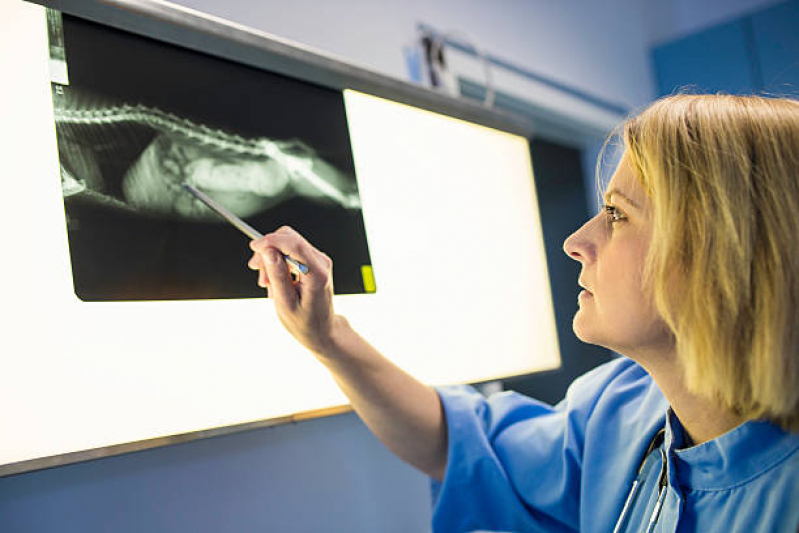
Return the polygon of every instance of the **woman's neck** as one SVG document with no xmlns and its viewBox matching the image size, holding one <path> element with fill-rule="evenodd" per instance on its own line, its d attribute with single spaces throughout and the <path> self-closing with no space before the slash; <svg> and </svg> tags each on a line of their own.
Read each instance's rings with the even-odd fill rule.
<svg viewBox="0 0 799 533">
<path fill-rule="evenodd" d="M 683 370 L 675 353 L 661 354 L 657 358 L 647 357 L 645 362 L 640 363 L 649 373 L 664 395 L 681 424 L 689 440 L 691 445 L 698 445 L 716 438 L 743 423 L 745 419 L 722 406 L 712 399 L 691 392 L 686 386 Z"/>
<path fill-rule="evenodd" d="M 690 440 L 690 445 L 698 445 L 711 440 L 729 431 L 743 423 L 746 420 L 723 407 L 711 399 L 688 391 L 684 384 L 684 379 L 680 375 L 676 380 L 671 376 L 665 378 L 652 376 L 669 402 L 672 409 Z"/>
</svg>

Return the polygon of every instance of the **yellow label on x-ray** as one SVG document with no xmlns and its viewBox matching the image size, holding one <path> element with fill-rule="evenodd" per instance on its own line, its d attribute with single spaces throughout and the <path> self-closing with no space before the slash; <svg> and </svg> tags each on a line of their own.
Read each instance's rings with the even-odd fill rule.
<svg viewBox="0 0 799 533">
<path fill-rule="evenodd" d="M 366 293 L 376 293 L 376 288 L 375 281 L 373 271 L 371 265 L 362 265 L 361 270 L 363 281 L 364 289 Z"/>
</svg>

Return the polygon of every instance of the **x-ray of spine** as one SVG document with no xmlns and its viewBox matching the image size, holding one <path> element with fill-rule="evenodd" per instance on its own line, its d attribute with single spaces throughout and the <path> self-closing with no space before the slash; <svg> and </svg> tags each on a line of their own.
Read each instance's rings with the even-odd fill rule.
<svg viewBox="0 0 799 533">
<path fill-rule="evenodd" d="M 51 11 L 47 22 L 64 47 L 51 46 L 51 65 L 64 63 L 53 77 L 53 100 L 75 292 L 84 300 L 180 299 L 247 297 L 262 295 L 245 266 L 247 250 L 246 240 L 180 185 L 192 184 L 265 233 L 285 224 L 295 226 L 321 245 L 337 264 L 334 283 L 338 293 L 372 292 L 374 285 L 342 98 L 340 93 L 69 17 L 54 17 Z"/>
<path fill-rule="evenodd" d="M 264 138 L 247 139 L 238 135 L 196 124 L 166 112 L 139 105 L 127 105 L 82 109 L 59 106 L 63 99 L 56 96 L 55 118 L 59 134 L 63 139 L 62 187 L 66 197 L 87 190 L 101 192 L 103 188 L 102 177 L 96 162 L 92 160 L 99 147 L 112 143 L 139 145 L 150 136 L 155 135 L 125 174 L 122 183 L 123 200 L 131 208 L 192 218 L 217 220 L 216 215 L 202 203 L 185 194 L 179 184 L 188 183 L 208 192 L 239 216 L 246 217 L 267 209 L 293 195 L 332 202 L 346 209 L 360 209 L 360 199 L 352 181 L 340 171 L 316 155 L 311 148 L 300 141 L 283 141 Z M 143 126 L 150 129 L 149 135 L 140 131 Z"/>
</svg>

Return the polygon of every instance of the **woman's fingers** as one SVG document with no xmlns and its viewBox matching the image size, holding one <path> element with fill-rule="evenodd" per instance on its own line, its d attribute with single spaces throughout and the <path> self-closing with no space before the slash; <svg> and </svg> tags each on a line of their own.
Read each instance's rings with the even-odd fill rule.
<svg viewBox="0 0 799 533">
<path fill-rule="evenodd" d="M 285 227 L 277 231 L 251 242 L 250 246 L 258 257 L 250 260 L 250 265 L 265 273 L 268 285 L 269 295 L 274 301 L 278 317 L 291 334 L 312 351 L 320 353 L 330 346 L 333 316 L 332 260 L 315 248 L 293 229 Z M 289 264 L 285 259 L 287 255 L 305 264 L 308 268 L 308 272 L 293 279 Z"/>
<path fill-rule="evenodd" d="M 248 262 L 248 267 L 253 270 L 258 270 L 258 278 L 257 283 L 260 287 L 264 288 L 268 288 L 269 281 L 265 265 L 261 254 L 254 252 L 252 256 Z"/>
<path fill-rule="evenodd" d="M 292 280 L 287 264 L 282 255 L 281 251 L 273 247 L 269 246 L 259 251 L 265 266 L 265 272 L 269 282 L 270 294 L 276 304 L 286 309 L 294 310 L 299 301 L 299 295 Z"/>
<path fill-rule="evenodd" d="M 274 248 L 298 261 L 304 263 L 310 271 L 300 277 L 313 287 L 321 287 L 327 283 L 330 269 L 330 261 L 328 257 L 316 249 L 294 230 L 285 225 L 276 231 L 250 243 L 251 248 L 255 251 L 263 253 L 268 248 Z"/>
<path fill-rule="evenodd" d="M 252 256 L 248 262 L 248 267 L 253 270 L 259 270 L 264 268 L 263 262 L 261 257 L 258 253 L 254 252 Z"/>
</svg>

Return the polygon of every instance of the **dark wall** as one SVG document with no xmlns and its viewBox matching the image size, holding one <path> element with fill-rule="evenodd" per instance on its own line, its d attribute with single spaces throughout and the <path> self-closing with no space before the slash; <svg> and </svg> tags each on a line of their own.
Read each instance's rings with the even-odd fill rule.
<svg viewBox="0 0 799 533">
<path fill-rule="evenodd" d="M 581 342 L 572 332 L 572 319 L 577 309 L 578 281 L 581 268 L 580 264 L 567 256 L 562 249 L 565 239 L 590 217 L 580 150 L 541 139 L 531 139 L 531 154 L 543 229 L 559 344 L 561 349 L 562 365 L 560 370 L 506 380 L 503 388 L 517 391 L 553 404 L 560 400 L 571 382 L 578 376 L 612 358 L 608 350 Z"/>
</svg>

